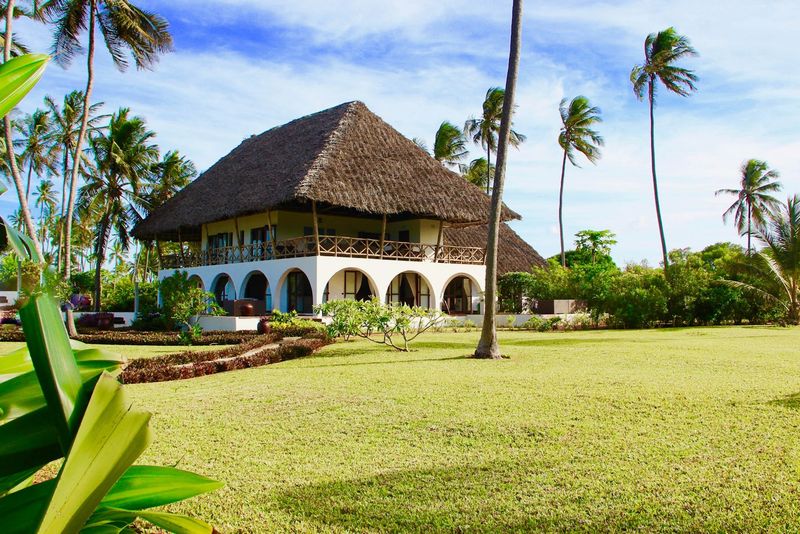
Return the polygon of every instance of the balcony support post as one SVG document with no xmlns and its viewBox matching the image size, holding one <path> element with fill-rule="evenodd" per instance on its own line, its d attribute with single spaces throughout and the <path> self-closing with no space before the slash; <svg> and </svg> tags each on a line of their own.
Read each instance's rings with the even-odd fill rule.
<svg viewBox="0 0 800 534">
<path fill-rule="evenodd" d="M 274 251 L 273 234 L 271 222 L 271 212 L 268 208 L 267 213 L 267 231 L 268 235 L 265 238 L 264 242 L 263 259 L 272 259 L 268 258 L 267 249 L 268 245 Z"/>
<path fill-rule="evenodd" d="M 312 208 L 313 226 L 315 241 L 316 251 L 316 255 L 320 257 L 320 245 L 319 232 L 317 212 L 316 205 L 316 201 L 312 199 Z"/>
<path fill-rule="evenodd" d="M 439 220 L 439 226 L 437 240 L 436 249 L 435 247 L 434 263 L 438 262 L 440 250 L 442 244 L 443 232 L 443 220 Z"/>
<path fill-rule="evenodd" d="M 383 259 L 384 255 L 385 243 L 385 238 L 387 223 L 387 216 L 384 212 L 382 219 L 382 226 L 380 236 L 380 259 Z"/>
<path fill-rule="evenodd" d="M 179 225 L 178 228 L 178 237 L 180 253 L 181 262 L 181 266 L 185 268 L 185 261 L 183 243 L 181 235 L 181 229 Z"/>
</svg>

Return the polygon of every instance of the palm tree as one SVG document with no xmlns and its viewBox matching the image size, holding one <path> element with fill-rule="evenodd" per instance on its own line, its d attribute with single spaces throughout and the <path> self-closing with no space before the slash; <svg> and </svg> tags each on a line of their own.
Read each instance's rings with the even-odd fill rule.
<svg viewBox="0 0 800 534">
<path fill-rule="evenodd" d="M 416 137 L 415 136 L 412 140 L 412 141 L 416 146 L 424 151 L 429 154 L 429 150 L 427 145 L 424 139 Z"/>
<path fill-rule="evenodd" d="M 728 284 L 751 290 L 781 305 L 786 311 L 787 322 L 795 325 L 800 324 L 800 194 L 787 199 L 786 204 L 774 212 L 767 213 L 767 224 L 755 229 L 757 237 L 766 247 L 757 255 L 764 263 L 770 276 L 777 286 L 769 291 L 740 282 L 727 281 Z"/>
<path fill-rule="evenodd" d="M 483 189 L 486 187 L 487 176 L 491 179 L 493 179 L 495 172 L 495 166 L 493 165 L 489 166 L 485 157 L 473 159 L 468 165 L 460 164 L 459 169 L 462 175 L 466 180 Z"/>
<path fill-rule="evenodd" d="M 718 189 L 714 195 L 729 194 L 737 196 L 733 203 L 723 214 L 723 221 L 727 222 L 728 218 L 733 215 L 735 224 L 740 235 L 747 235 L 747 255 L 751 253 L 751 238 L 755 229 L 763 227 L 766 223 L 767 219 L 780 204 L 778 200 L 770 194 L 780 191 L 782 187 L 781 183 L 777 181 L 779 174 L 777 170 L 771 170 L 765 161 L 751 159 L 742 164 L 740 172 L 740 189 Z"/>
<path fill-rule="evenodd" d="M 559 199 L 559 223 L 562 267 L 566 267 L 563 221 L 563 198 L 566 162 L 568 158 L 572 166 L 578 166 L 575 152 L 581 152 L 593 165 L 600 157 L 600 147 L 604 145 L 604 139 L 591 126 L 602 121 L 600 109 L 592 106 L 586 96 L 577 96 L 567 103 L 567 99 L 561 99 L 559 110 L 562 122 L 562 127 L 558 139 L 558 143 L 564 152 L 562 164 Z"/>
<path fill-rule="evenodd" d="M 10 116 L 7 114 L 3 119 L 6 158 L 11 176 L 16 190 L 20 206 L 19 211 L 26 231 L 34 246 L 37 253 L 41 255 L 42 251 L 28 203 L 15 151 L 14 141 L 12 137 L 13 128 Z M 7 0 L 5 15 L 5 30 L 3 34 L 4 54 L 4 62 L 8 62 L 12 58 L 13 42 L 13 19 L 21 13 L 15 7 L 15 0 Z"/>
<path fill-rule="evenodd" d="M 168 151 L 162 160 L 154 164 L 149 175 L 142 188 L 140 196 L 142 202 L 133 206 L 131 212 L 134 223 L 138 223 L 154 210 L 162 206 L 165 202 L 190 183 L 197 175 L 197 169 L 192 161 L 183 156 L 177 151 Z M 148 254 L 152 246 L 152 243 L 146 243 L 145 247 Z M 161 258 L 160 245 L 156 240 L 156 247 Z"/>
<path fill-rule="evenodd" d="M 508 144 L 513 144 L 511 127 L 514 104 L 514 98 L 519 66 L 522 22 L 522 0 L 514 0 L 512 10 L 511 35 L 505 94 L 501 116 L 497 154 L 497 167 L 494 178 L 489 220 L 487 245 L 484 318 L 481 335 L 474 357 L 500 359 L 501 355 L 498 344 L 495 320 L 496 316 L 497 262 L 498 239 L 502 208 L 502 200 Z"/>
<path fill-rule="evenodd" d="M 95 288 L 94 303 L 95 311 L 100 311 L 101 283 L 101 271 L 112 229 L 124 252 L 129 246 L 130 204 L 141 202 L 139 195 L 141 183 L 158 157 L 158 147 L 151 143 L 156 134 L 146 128 L 145 121 L 138 117 L 129 117 L 129 109 L 123 108 L 112 116 L 107 132 L 90 138 L 90 146 L 95 166 L 86 177 L 86 182 L 80 191 L 80 207 L 97 215 L 94 245 L 95 257 Z"/>
<path fill-rule="evenodd" d="M 35 199 L 35 205 L 39 210 L 40 241 L 44 245 L 47 241 L 47 229 L 52 221 L 57 204 L 58 193 L 55 189 L 54 183 L 49 179 L 43 179 L 40 183 L 34 193 Z"/>
<path fill-rule="evenodd" d="M 643 100 L 646 90 L 648 98 L 650 117 L 650 138 L 651 166 L 655 206 L 660 235 L 665 276 L 668 270 L 668 255 L 661 213 L 656 172 L 654 128 L 654 108 L 658 81 L 670 92 L 687 98 L 696 89 L 697 76 L 692 71 L 675 65 L 678 61 L 689 56 L 696 56 L 697 53 L 686 37 L 678 34 L 674 28 L 670 27 L 660 32 L 648 35 L 644 43 L 645 63 L 633 67 L 630 77 L 634 92 L 639 100 Z"/>
<path fill-rule="evenodd" d="M 162 17 L 139 8 L 127 0 L 50 0 L 42 8 L 44 17 L 55 24 L 55 36 L 53 51 L 58 62 L 65 66 L 69 64 L 76 54 L 82 51 L 80 37 L 85 29 L 88 34 L 87 61 L 87 82 L 83 101 L 81 123 L 72 158 L 73 165 L 69 182 L 69 193 L 65 223 L 64 256 L 65 260 L 64 279 L 69 280 L 71 272 L 71 236 L 83 144 L 89 127 L 90 104 L 94 82 L 94 64 L 96 33 L 98 26 L 115 66 L 122 71 L 129 65 L 126 51 L 130 52 L 137 68 L 144 69 L 152 68 L 160 55 L 172 49 L 172 38 L 168 30 L 168 23 Z M 70 335 L 77 335 L 72 311 L 67 309 L 67 325 Z"/>
<path fill-rule="evenodd" d="M 28 166 L 27 172 L 26 199 L 29 198 L 32 178 L 34 172 L 40 179 L 45 173 L 56 174 L 55 161 L 59 155 L 60 147 L 53 138 L 53 123 L 49 111 L 38 109 L 31 114 L 26 116 L 23 122 L 24 150 L 21 155 L 22 162 Z"/>
<path fill-rule="evenodd" d="M 62 191 L 59 216 L 58 255 L 60 272 L 64 254 L 64 215 L 67 196 L 67 182 L 70 166 L 70 159 L 73 154 L 80 131 L 83 112 L 84 95 L 81 91 L 75 90 L 64 96 L 62 107 L 49 95 L 44 98 L 45 106 L 52 117 L 53 127 L 51 135 L 53 142 L 61 147 L 61 163 Z M 98 129 L 99 121 L 108 118 L 108 115 L 98 115 L 99 110 L 103 105 L 102 101 L 90 106 L 87 130 L 89 135 L 93 135 Z M 85 161 L 86 156 L 82 154 Z"/>
<path fill-rule="evenodd" d="M 462 131 L 453 124 L 447 121 L 443 121 L 437 131 L 435 137 L 433 155 L 436 160 L 441 162 L 445 165 L 455 167 L 468 153 L 466 146 L 466 139 Z"/>
<path fill-rule="evenodd" d="M 480 118 L 470 118 L 465 122 L 464 134 L 472 138 L 473 142 L 482 146 L 487 151 L 487 162 L 491 165 L 491 153 L 498 149 L 498 136 L 505 98 L 505 90 L 498 87 L 492 87 L 487 91 L 483 105 L 483 111 Z M 508 143 L 517 148 L 527 137 L 511 129 Z M 489 195 L 490 180 L 487 173 L 486 192 Z"/>
</svg>

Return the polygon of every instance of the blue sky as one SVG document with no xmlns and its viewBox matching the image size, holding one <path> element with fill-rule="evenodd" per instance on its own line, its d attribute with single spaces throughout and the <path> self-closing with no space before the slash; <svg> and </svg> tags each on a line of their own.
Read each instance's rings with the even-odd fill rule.
<svg viewBox="0 0 800 534">
<path fill-rule="evenodd" d="M 631 67 L 641 60 L 644 36 L 671 25 L 690 38 L 701 56 L 685 63 L 700 75 L 699 92 L 687 99 L 661 93 L 656 113 L 658 168 L 668 246 L 700 248 L 717 241 L 738 239 L 732 227 L 722 225 L 721 215 L 730 200 L 713 196 L 716 189 L 735 186 L 742 161 L 752 157 L 764 159 L 781 172 L 785 194 L 800 192 L 800 75 L 794 60 L 796 4 L 785 0 L 708 2 L 680 1 L 549 1 L 527 2 L 515 129 L 529 136 L 526 144 L 510 154 L 505 202 L 524 217 L 512 226 L 546 257 L 558 251 L 557 204 L 561 154 L 556 142 L 559 126 L 558 101 L 583 93 L 603 110 L 604 155 L 596 166 L 567 167 L 564 226 L 568 237 L 583 228 L 610 229 L 619 236 L 614 255 L 619 262 L 647 260 L 656 265 L 660 256 L 649 170 L 647 107 L 634 98 L 628 79 Z M 504 83 L 508 42 L 510 1 L 400 0 L 296 0 L 290 3 L 270 0 L 173 0 L 167 3 L 148 0 L 139 3 L 169 19 L 177 47 L 151 72 L 116 72 L 104 51 L 98 57 L 96 96 L 109 112 L 126 105 L 147 120 L 163 150 L 179 148 L 204 170 L 248 136 L 303 115 L 350 100 L 360 100 L 408 137 L 422 137 L 431 146 L 435 130 L 443 119 L 459 124 L 478 112 L 486 89 Z M 68 71 L 53 65 L 21 108 L 31 111 L 47 93 L 58 97 L 85 84 L 84 62 L 80 57 Z M 48 50 L 50 41 L 47 27 L 20 22 L 18 32 L 34 50 Z M 7 213 L 15 207 L 8 193 L 0 203 L 0 212 Z M 470 156 L 477 157 L 481 151 L 477 145 Z"/>
</svg>

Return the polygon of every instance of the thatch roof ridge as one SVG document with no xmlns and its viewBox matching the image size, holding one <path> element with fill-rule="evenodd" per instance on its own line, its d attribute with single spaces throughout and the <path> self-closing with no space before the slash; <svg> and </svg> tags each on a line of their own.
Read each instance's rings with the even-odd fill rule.
<svg viewBox="0 0 800 534">
<path fill-rule="evenodd" d="M 136 227 L 133 234 L 140 239 L 174 239 L 182 228 L 184 239 L 190 234 L 197 240 L 202 224 L 313 201 L 327 206 L 373 216 L 382 215 L 441 219 L 453 224 L 468 225 L 486 223 L 491 200 L 476 187 L 442 165 L 358 101 L 352 101 L 299 118 L 246 139 Z M 517 214 L 504 207 L 503 219 L 520 218 Z"/>
</svg>

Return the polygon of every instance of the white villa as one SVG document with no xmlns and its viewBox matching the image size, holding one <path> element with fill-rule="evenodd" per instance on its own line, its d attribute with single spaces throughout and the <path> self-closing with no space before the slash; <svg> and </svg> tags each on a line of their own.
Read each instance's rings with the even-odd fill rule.
<svg viewBox="0 0 800 534">
<path fill-rule="evenodd" d="M 451 314 L 480 313 L 485 271 L 485 232 L 490 200 L 481 190 L 446 168 L 367 109 L 362 102 L 350 102 L 293 121 L 246 140 L 138 225 L 133 232 L 138 239 L 180 242 L 180 254 L 165 257 L 158 278 L 168 277 L 177 270 L 186 271 L 232 315 L 262 314 L 274 309 L 310 314 L 314 305 L 333 299 L 364 299 L 376 296 L 389 302 L 437 308 Z M 544 261 L 505 224 L 500 237 L 509 259 L 522 255 L 520 271 Z M 520 217 L 504 207 L 503 220 Z"/>
</svg>

